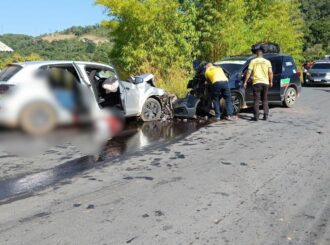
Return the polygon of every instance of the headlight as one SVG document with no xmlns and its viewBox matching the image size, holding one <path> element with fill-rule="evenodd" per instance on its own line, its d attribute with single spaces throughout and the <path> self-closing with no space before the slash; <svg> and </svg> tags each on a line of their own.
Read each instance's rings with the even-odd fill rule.
<svg viewBox="0 0 330 245">
<path fill-rule="evenodd" d="M 306 74 L 307 76 L 311 76 L 311 73 L 307 72 Z"/>
<path fill-rule="evenodd" d="M 326 73 L 326 74 L 325 78 L 328 79 L 330 79 L 330 73 Z"/>
</svg>

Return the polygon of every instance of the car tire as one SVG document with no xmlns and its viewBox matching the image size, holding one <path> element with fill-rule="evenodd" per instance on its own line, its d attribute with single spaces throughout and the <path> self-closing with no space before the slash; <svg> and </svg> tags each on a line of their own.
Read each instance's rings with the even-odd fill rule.
<svg viewBox="0 0 330 245">
<path fill-rule="evenodd" d="M 235 115 L 239 113 L 241 111 L 243 103 L 242 97 L 237 93 L 232 93 L 231 97 L 232 97 L 233 110 L 233 114 Z M 225 104 L 225 100 L 223 99 L 222 98 L 220 102 L 221 104 L 221 108 L 223 112 L 227 115 L 226 107 Z"/>
<path fill-rule="evenodd" d="M 283 104 L 285 107 L 289 108 L 293 107 L 296 101 L 297 97 L 297 92 L 293 87 L 289 87 L 286 91 L 285 94 Z"/>
<path fill-rule="evenodd" d="M 141 119 L 145 122 L 156 121 L 160 119 L 161 117 L 162 112 L 162 108 L 160 102 L 157 100 L 153 98 L 148 98 L 144 104 L 142 108 Z"/>
<path fill-rule="evenodd" d="M 52 131 L 56 127 L 57 123 L 57 117 L 55 111 L 51 106 L 46 103 L 40 102 L 36 102 L 25 107 L 22 111 L 20 117 L 20 126 L 23 131 L 28 134 L 37 136 L 46 134 Z"/>
<path fill-rule="evenodd" d="M 240 94 L 234 93 L 232 95 L 232 100 L 234 112 L 234 114 L 238 114 L 241 111 L 243 104 L 242 96 L 238 95 Z"/>
</svg>

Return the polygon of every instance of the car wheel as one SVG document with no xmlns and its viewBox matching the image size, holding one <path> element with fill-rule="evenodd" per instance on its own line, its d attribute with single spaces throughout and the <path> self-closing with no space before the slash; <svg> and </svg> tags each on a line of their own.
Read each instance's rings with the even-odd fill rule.
<svg viewBox="0 0 330 245">
<path fill-rule="evenodd" d="M 235 93 L 232 93 L 232 100 L 233 110 L 233 114 L 237 114 L 241 111 L 243 102 L 242 99 L 242 98 L 239 94 Z M 223 100 L 222 98 L 220 102 L 221 104 L 221 108 L 223 112 L 227 115 L 226 107 L 224 98 Z"/>
<path fill-rule="evenodd" d="M 286 92 L 284 98 L 283 104 L 284 106 L 289 108 L 293 107 L 294 103 L 295 104 L 297 97 L 297 93 L 295 89 L 291 87 L 289 87 Z"/>
<path fill-rule="evenodd" d="M 148 98 L 144 104 L 142 109 L 141 118 L 144 122 L 155 121 L 160 119 L 162 111 L 161 105 L 159 101 L 153 98 Z"/>
<path fill-rule="evenodd" d="M 45 103 L 40 102 L 31 104 L 24 108 L 21 114 L 20 119 L 20 126 L 23 131 L 31 135 L 42 135 L 48 133 L 53 130 L 56 126 L 57 120 L 56 114 L 52 107 Z"/>
<path fill-rule="evenodd" d="M 234 112 L 234 114 L 238 114 L 241 111 L 243 102 L 242 99 L 242 98 L 239 94 L 235 93 L 233 93 L 232 96 L 232 100 Z"/>
</svg>

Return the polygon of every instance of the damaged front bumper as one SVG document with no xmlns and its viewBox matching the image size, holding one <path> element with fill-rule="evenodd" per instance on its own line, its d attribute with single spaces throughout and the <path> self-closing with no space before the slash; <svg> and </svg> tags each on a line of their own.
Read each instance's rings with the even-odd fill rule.
<svg viewBox="0 0 330 245">
<path fill-rule="evenodd" d="M 174 107 L 174 115 L 175 117 L 184 118 L 196 118 L 197 116 L 197 108 L 200 101 L 200 99 L 190 94 L 188 94 L 186 98 L 178 100 L 175 104 Z"/>
</svg>

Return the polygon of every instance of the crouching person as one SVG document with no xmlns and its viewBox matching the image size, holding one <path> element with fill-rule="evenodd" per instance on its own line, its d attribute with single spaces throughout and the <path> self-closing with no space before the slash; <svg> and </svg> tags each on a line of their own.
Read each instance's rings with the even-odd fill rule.
<svg viewBox="0 0 330 245">
<path fill-rule="evenodd" d="M 229 87 L 228 79 L 223 70 L 221 67 L 215 66 L 211 63 L 208 63 L 206 66 L 205 76 L 206 80 L 212 84 L 212 98 L 215 111 L 216 117 L 217 120 L 221 120 L 221 116 L 220 99 L 223 98 L 225 99 L 226 110 L 227 112 L 227 117 L 224 119 L 231 121 L 236 119 L 237 118 L 233 116 L 233 107 L 230 88 Z"/>
</svg>

